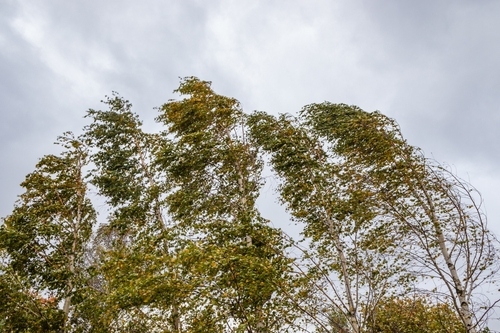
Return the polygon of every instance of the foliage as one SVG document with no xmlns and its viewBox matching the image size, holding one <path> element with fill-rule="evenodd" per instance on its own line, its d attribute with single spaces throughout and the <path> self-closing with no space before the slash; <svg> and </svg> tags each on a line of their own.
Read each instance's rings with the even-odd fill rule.
<svg viewBox="0 0 500 333">
<path fill-rule="evenodd" d="M 480 291 L 495 281 L 498 271 L 498 242 L 488 228 L 476 189 L 405 141 L 396 122 L 378 112 L 368 113 L 355 106 L 327 103 L 306 105 L 296 117 L 289 115 L 272 116 L 264 112 L 245 113 L 236 99 L 214 93 L 210 82 L 187 76 L 176 91 L 182 98 L 161 105 L 156 121 L 164 128 L 160 133 L 146 133 L 130 102 L 115 93 L 103 101 L 107 110 L 88 110 L 83 135 L 76 137 L 66 132 L 59 140 L 63 153 L 44 156 L 22 184 L 25 190 L 0 229 L 0 297 L 0 331 L 23 332 L 288 332 L 480 332 L 497 302 L 481 295 Z M 292 239 L 261 215 L 257 203 L 263 184 L 264 161 L 268 161 L 278 183 L 278 198 L 291 215 L 291 220 L 302 227 L 302 240 Z M 107 214 L 98 224 L 95 206 Z M 93 204 L 88 197 L 92 191 L 94 200 L 105 204 Z"/>
<path fill-rule="evenodd" d="M 374 315 L 369 321 L 368 332 L 401 333 L 462 333 L 466 332 L 459 317 L 447 303 L 434 303 L 424 297 L 416 297 L 394 298 L 385 298 L 379 304 Z"/>
<path fill-rule="evenodd" d="M 177 330 L 177 307 L 174 303 L 179 294 L 183 294 L 184 282 L 178 278 L 179 268 L 175 259 L 181 243 L 173 237 L 178 233 L 176 224 L 169 225 L 163 213 L 164 207 L 163 201 L 171 185 L 155 165 L 155 151 L 169 144 L 158 135 L 145 133 L 141 128 L 142 123 L 131 110 L 132 104 L 115 94 L 104 101 L 110 110 L 89 110 L 87 116 L 93 122 L 85 128 L 84 137 L 93 150 L 92 160 L 94 165 L 91 176 L 91 182 L 106 201 L 110 209 L 107 224 L 101 225 L 94 243 L 95 248 L 92 263 L 101 287 L 96 295 L 87 299 L 99 298 L 100 315 L 91 320 L 95 322 L 96 327 L 105 327 L 110 331 L 154 331 L 157 323 L 162 323 L 155 329 L 162 330 L 172 326 Z M 92 295 L 96 292 L 89 290 Z"/>
<path fill-rule="evenodd" d="M 435 279 L 437 292 L 446 297 L 448 302 L 453 305 L 468 332 L 477 332 L 483 319 L 492 308 L 489 300 L 481 296 L 478 287 L 494 283 L 498 268 L 497 239 L 488 230 L 485 216 L 481 209 L 481 198 L 474 195 L 476 189 L 436 162 L 425 158 L 420 150 L 407 144 L 395 121 L 377 112 L 367 113 L 358 108 L 340 104 L 323 103 L 306 106 L 301 112 L 306 124 L 316 130 L 320 136 L 334 143 L 332 150 L 352 168 L 361 169 L 362 180 L 370 189 L 375 203 L 381 210 L 381 216 L 392 220 L 393 227 L 402 241 L 398 246 L 412 262 L 406 269 L 416 276 Z"/>
<path fill-rule="evenodd" d="M 21 277 L 14 272 L 8 267 L 1 267 L 2 274 L 0 276 L 0 298 L 3 300 L 0 303 L 0 312 L 2 316 L 0 320 L 0 332 L 57 332 L 63 327 L 64 321 L 64 312 L 57 307 L 56 297 L 51 297 L 45 298 L 29 289 L 30 285 Z"/>
<path fill-rule="evenodd" d="M 199 259 L 189 268 L 197 273 L 195 293 L 203 295 L 205 299 L 201 302 L 195 302 L 192 307 L 215 315 L 213 319 L 222 325 L 246 332 L 265 332 L 279 330 L 293 314 L 287 308 L 289 300 L 277 291 L 279 287 L 290 289 L 285 283 L 294 280 L 290 274 L 290 259 L 283 256 L 284 244 L 279 232 L 268 225 L 268 221 L 261 217 L 255 205 L 261 183 L 262 161 L 259 156 L 259 151 L 247 141 L 246 118 L 235 99 L 215 94 L 210 87 L 210 83 L 187 77 L 176 91 L 187 97 L 180 101 L 172 101 L 162 106 L 158 120 L 165 124 L 167 130 L 165 134 L 173 136 L 173 144 L 160 151 L 158 161 L 177 187 L 166 199 L 173 218 L 196 240 L 194 250 Z"/>
<path fill-rule="evenodd" d="M 90 238 L 96 215 L 91 203 L 87 196 L 87 186 L 84 178 L 83 169 L 87 163 L 87 150 L 70 132 L 58 140 L 65 150 L 60 156 L 48 155 L 40 160 L 34 172 L 28 175 L 21 185 L 27 190 L 21 196 L 12 214 L 5 219 L 0 231 L 0 243 L 8 258 L 7 270 L 29 284 L 29 291 L 32 295 L 47 294 L 54 298 L 54 304 L 64 301 L 65 325 L 69 325 L 72 297 L 77 294 L 85 283 L 82 278 L 84 269 L 83 256 L 86 244 Z"/>
<path fill-rule="evenodd" d="M 310 280 L 315 282 L 318 297 L 341 314 L 339 321 L 347 320 L 349 329 L 355 332 L 361 332 L 366 324 L 369 309 L 373 309 L 382 296 L 398 291 L 398 285 L 407 288 L 411 277 L 403 271 L 403 265 L 408 263 L 407 258 L 401 255 L 391 232 L 392 220 L 380 217 L 380 208 L 374 199 L 372 190 L 362 179 L 362 170 L 354 167 L 333 152 L 334 144 L 320 138 L 321 132 L 302 124 L 299 119 L 284 115 L 278 118 L 259 112 L 252 115 L 250 119 L 252 137 L 256 143 L 271 154 L 271 164 L 281 180 L 279 188 L 280 198 L 296 221 L 305 224 L 303 233 L 311 242 L 311 248 L 303 251 Z M 325 326 L 332 326 L 331 311 L 319 311 L 315 319 L 323 321 Z"/>
</svg>

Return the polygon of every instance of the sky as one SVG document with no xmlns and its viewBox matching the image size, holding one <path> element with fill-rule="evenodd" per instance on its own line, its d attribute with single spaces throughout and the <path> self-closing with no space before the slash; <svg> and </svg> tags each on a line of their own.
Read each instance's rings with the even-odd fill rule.
<svg viewBox="0 0 500 333">
<path fill-rule="evenodd" d="M 296 114 L 305 104 L 325 101 L 357 105 L 367 111 L 377 110 L 397 120 L 410 144 L 421 147 L 426 155 L 450 166 L 463 178 L 471 182 L 482 193 L 491 228 L 500 235 L 500 144 L 500 2 L 496 0 L 427 0 L 413 1 L 391 0 L 378 1 L 370 0 L 251 0 L 169 0 L 92 0 L 78 1 L 56 0 L 0 0 L 0 216 L 8 215 L 22 190 L 19 185 L 41 156 L 57 151 L 53 144 L 57 136 L 68 130 L 79 133 L 87 121 L 83 118 L 87 109 L 105 107 L 99 102 L 114 90 L 130 100 L 150 131 L 159 129 L 153 120 L 157 113 L 154 108 L 177 96 L 172 91 L 178 86 L 180 77 L 193 76 L 212 81 L 216 93 L 237 98 L 245 111 L 262 110 L 273 114 L 284 113 Z M 281 214 L 271 200 L 263 200 L 263 210 L 279 219 Z"/>
</svg>

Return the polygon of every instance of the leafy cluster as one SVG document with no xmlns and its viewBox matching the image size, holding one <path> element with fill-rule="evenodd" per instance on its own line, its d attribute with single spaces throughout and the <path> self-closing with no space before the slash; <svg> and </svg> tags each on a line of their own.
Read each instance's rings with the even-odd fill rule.
<svg viewBox="0 0 500 333">
<path fill-rule="evenodd" d="M 447 169 L 424 157 L 420 150 L 406 143 L 396 122 L 378 112 L 369 113 L 351 105 L 326 103 L 306 105 L 297 117 L 283 115 L 276 117 L 263 112 L 244 113 L 236 99 L 216 94 L 209 83 L 190 76 L 182 80 L 177 92 L 183 97 L 160 106 L 156 121 L 164 126 L 163 132 L 147 134 L 129 102 L 115 93 L 104 101 L 108 109 L 87 111 L 89 121 L 80 137 L 66 132 L 58 141 L 64 152 L 43 157 L 21 185 L 26 189 L 0 228 L 0 296 L 4 301 L 0 307 L 0 331 L 11 332 L 328 332 L 481 332 L 497 302 L 481 294 L 496 278 L 498 270 L 497 240 L 488 230 L 480 199 L 473 188 Z M 261 215 L 257 203 L 263 181 L 264 160 L 268 162 L 278 182 L 277 195 L 293 220 L 302 226 L 302 241 L 292 239 Z M 96 217 L 104 206 L 107 213 L 105 221 Z"/>
</svg>

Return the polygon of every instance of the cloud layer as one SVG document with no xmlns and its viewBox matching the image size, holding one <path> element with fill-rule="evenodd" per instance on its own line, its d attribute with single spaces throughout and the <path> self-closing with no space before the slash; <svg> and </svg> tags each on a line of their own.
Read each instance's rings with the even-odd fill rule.
<svg viewBox="0 0 500 333">
<path fill-rule="evenodd" d="M 430 155 L 454 166 L 461 176 L 469 179 L 483 192 L 492 227 L 500 232 L 497 188 L 500 184 L 500 93 L 500 21 L 500 3 L 496 1 L 429 1 L 407 2 L 392 0 L 380 2 L 356 0 L 328 1 L 324 0 L 300 1 L 159 1 L 62 1 L 8 0 L 0 3 L 0 102 L 1 108 L 0 157 L 0 216 L 8 214 L 20 189 L 18 185 L 42 155 L 56 150 L 51 143 L 65 130 L 79 131 L 83 123 L 82 117 L 88 108 L 100 108 L 99 101 L 113 90 L 130 99 L 149 127 L 153 128 L 154 107 L 175 96 L 171 93 L 178 83 L 178 77 L 194 75 L 214 82 L 214 89 L 220 93 L 238 98 L 248 112 L 257 109 L 273 113 L 284 112 L 295 113 L 305 104 L 327 100 L 358 105 L 367 111 L 378 110 L 397 119 L 410 143 L 420 146 Z"/>
</svg>

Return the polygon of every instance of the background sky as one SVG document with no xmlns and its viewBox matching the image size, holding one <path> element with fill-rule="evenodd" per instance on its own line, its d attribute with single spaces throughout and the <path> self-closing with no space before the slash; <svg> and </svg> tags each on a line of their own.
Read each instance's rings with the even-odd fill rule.
<svg viewBox="0 0 500 333">
<path fill-rule="evenodd" d="M 460 176 L 472 182 L 483 194 L 491 228 L 500 234 L 500 72 L 500 0 L 423 0 L 417 1 L 375 0 L 260 0 L 198 0 L 92 0 L 78 1 L 56 0 L 0 0 L 0 216 L 9 215 L 17 195 L 21 193 L 20 183 L 42 155 L 57 151 L 52 142 L 67 129 L 79 133 L 86 121 L 82 118 L 88 108 L 101 108 L 100 100 L 115 90 L 131 101 L 149 129 L 156 129 L 153 119 L 156 115 L 154 108 L 177 96 L 171 93 L 179 84 L 179 77 L 193 76 L 212 81 L 216 92 L 239 99 L 245 111 L 261 110 L 276 114 L 285 112 L 294 114 L 306 104 L 327 101 L 357 105 L 367 111 L 377 110 L 397 120 L 409 142 L 422 148 L 427 155 L 452 166 Z M 275 217 L 276 225 L 287 225 L 281 220 L 269 189 L 261 202 L 264 210 Z"/>
</svg>

